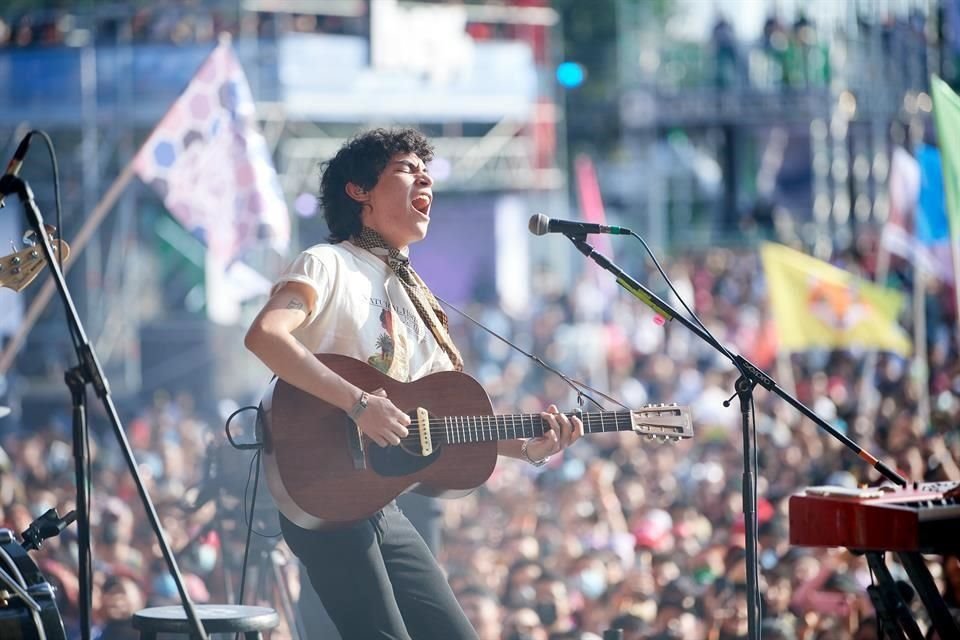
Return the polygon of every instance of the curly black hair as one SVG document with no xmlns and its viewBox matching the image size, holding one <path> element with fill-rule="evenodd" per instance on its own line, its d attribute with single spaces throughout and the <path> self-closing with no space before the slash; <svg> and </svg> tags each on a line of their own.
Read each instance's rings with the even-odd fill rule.
<svg viewBox="0 0 960 640">
<path fill-rule="evenodd" d="M 414 153 L 426 164 L 433 159 L 434 148 L 424 135 L 415 129 L 388 129 L 378 128 L 358 134 L 346 142 L 332 159 L 324 163 L 320 183 L 320 199 L 324 217 L 330 232 L 329 241 L 335 243 L 343 241 L 359 233 L 362 227 L 361 218 L 362 205 L 347 194 L 345 188 L 351 182 L 366 190 L 372 189 L 392 157 L 399 153 Z"/>
</svg>

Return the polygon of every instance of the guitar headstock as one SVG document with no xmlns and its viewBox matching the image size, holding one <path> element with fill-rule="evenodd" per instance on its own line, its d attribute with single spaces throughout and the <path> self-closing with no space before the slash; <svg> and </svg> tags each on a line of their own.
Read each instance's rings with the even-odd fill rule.
<svg viewBox="0 0 960 640">
<path fill-rule="evenodd" d="M 17 292 L 21 291 L 35 279 L 47 262 L 40 247 L 36 246 L 30 246 L 16 252 L 0 258 L 0 287 L 7 287 Z M 51 246 L 56 254 L 66 260 L 70 252 L 69 245 L 63 240 L 51 240 Z"/>
<path fill-rule="evenodd" d="M 691 413 L 689 407 L 673 404 L 656 404 L 654 405 L 647 405 L 638 410 L 631 411 L 631 424 L 633 432 L 639 435 L 643 435 L 652 440 L 657 439 L 665 442 L 670 441 L 677 441 L 694 437 Z"/>
</svg>

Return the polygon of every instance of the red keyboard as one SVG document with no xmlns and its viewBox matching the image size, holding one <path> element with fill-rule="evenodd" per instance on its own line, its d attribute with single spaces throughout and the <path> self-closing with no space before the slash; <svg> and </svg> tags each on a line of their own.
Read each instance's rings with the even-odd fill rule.
<svg viewBox="0 0 960 640">
<path fill-rule="evenodd" d="M 960 482 L 914 483 L 905 488 L 887 486 L 859 489 L 840 487 L 810 487 L 791 497 L 789 503 L 790 543 L 798 546 L 842 547 L 870 551 L 914 551 L 924 553 L 943 553 L 960 551 Z"/>
</svg>

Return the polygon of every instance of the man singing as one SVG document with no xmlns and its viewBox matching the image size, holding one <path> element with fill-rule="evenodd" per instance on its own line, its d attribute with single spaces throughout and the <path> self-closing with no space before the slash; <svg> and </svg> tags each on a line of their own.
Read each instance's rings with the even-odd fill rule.
<svg viewBox="0 0 960 640">
<path fill-rule="evenodd" d="M 399 381 L 408 382 L 436 372 L 462 369 L 463 361 L 447 330 L 447 316 L 408 261 L 408 247 L 426 236 L 433 202 L 432 179 L 426 170 L 434 149 L 423 135 L 412 129 L 389 130 L 375 129 L 350 139 L 325 166 L 321 181 L 321 202 L 330 234 L 330 244 L 317 244 L 302 252 L 278 279 L 270 298 L 249 329 L 245 343 L 279 378 L 349 413 L 362 432 L 380 447 L 397 446 L 408 433 L 410 419 L 382 391 L 367 393 L 330 370 L 315 358 L 316 353 L 338 353 L 366 362 Z M 436 561 L 405 515 L 392 503 L 368 519 L 333 530 L 311 531 L 280 517 L 284 537 L 306 568 L 311 582 L 344 640 L 393 639 L 434 640 L 477 638 Z M 553 404 L 542 414 L 550 429 L 540 438 L 500 441 L 497 453 L 539 465 L 583 435 L 583 425 L 578 418 L 568 419 Z"/>
</svg>

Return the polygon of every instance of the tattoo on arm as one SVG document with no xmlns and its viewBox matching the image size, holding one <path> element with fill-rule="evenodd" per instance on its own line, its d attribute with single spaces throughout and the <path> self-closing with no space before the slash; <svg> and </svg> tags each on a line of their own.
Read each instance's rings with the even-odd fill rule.
<svg viewBox="0 0 960 640">
<path fill-rule="evenodd" d="M 303 301 L 296 298 L 292 298 L 286 306 L 287 309 L 298 310 L 303 310 L 305 306 Z"/>
</svg>

